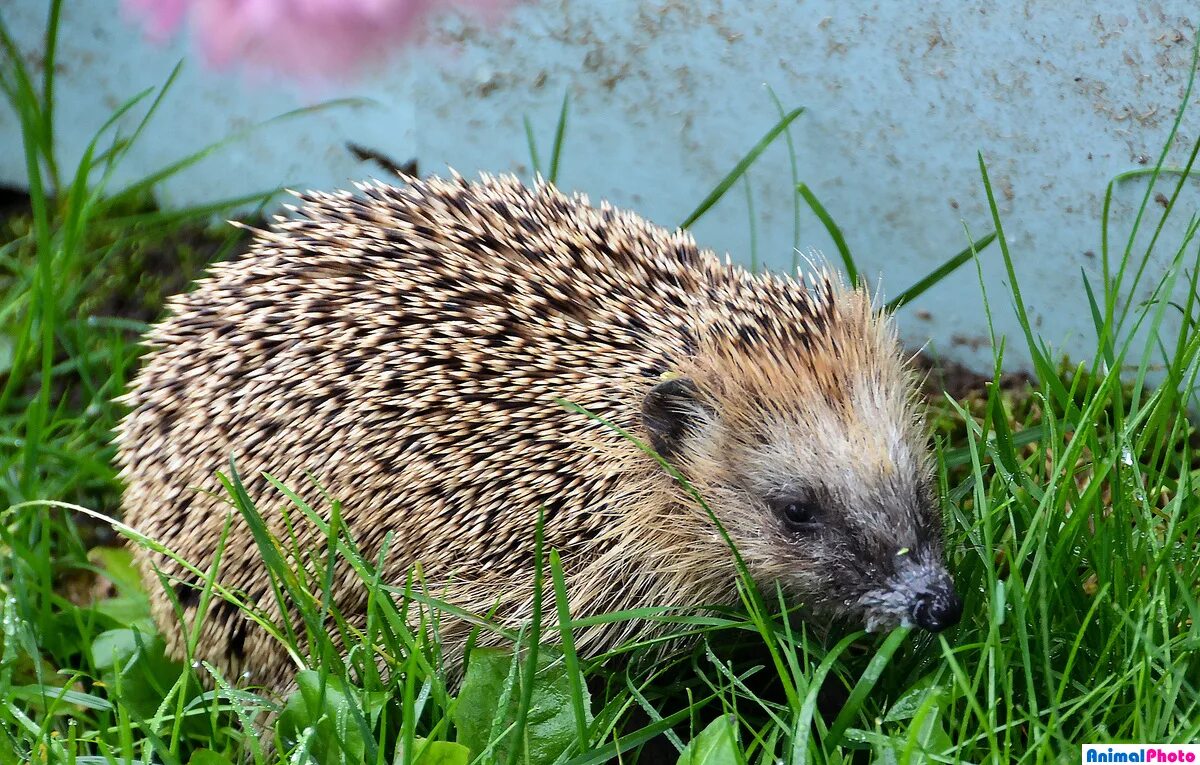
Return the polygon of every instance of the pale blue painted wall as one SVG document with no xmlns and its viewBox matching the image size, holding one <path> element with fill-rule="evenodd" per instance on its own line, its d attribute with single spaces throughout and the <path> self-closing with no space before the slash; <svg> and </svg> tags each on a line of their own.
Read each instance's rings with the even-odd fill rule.
<svg viewBox="0 0 1200 765">
<path fill-rule="evenodd" d="M 571 115 L 559 185 L 630 207 L 663 224 L 677 224 L 779 117 L 767 86 L 787 105 L 808 107 L 792 128 L 800 175 L 835 216 L 867 274 L 893 295 L 966 243 L 964 225 L 977 237 L 991 228 L 975 153 L 987 158 L 1030 311 L 1047 340 L 1077 354 L 1087 353 L 1091 322 L 1079 272 L 1098 278 L 1101 211 L 1106 180 L 1156 157 L 1175 117 L 1188 76 L 1198 10 L 1193 2 L 1116 0 L 1095 11 L 1076 3 L 937 0 L 921 3 L 745 0 L 543 0 L 518 9 L 499 29 L 485 30 L 457 20 L 440 23 L 431 47 L 397 58 L 365 83 L 335 91 L 303 92 L 207 71 L 191 60 L 149 132 L 118 172 L 117 183 L 153 170 L 193 149 L 292 108 L 334 96 L 365 96 L 371 104 L 322 112 L 260 130 L 163 186 L 160 197 L 168 206 L 198 203 L 279 185 L 331 188 L 377 173 L 344 150 L 347 139 L 378 149 L 402 161 L 416 156 L 423 172 L 531 171 L 522 120 L 528 115 L 546 155 L 564 92 L 571 96 Z M 61 39 L 58 119 L 61 162 L 71 163 L 112 109 L 141 88 L 160 84 L 187 47 L 153 48 L 117 13 L 115 0 L 68 3 Z M 901 315 L 906 339 L 979 366 L 991 364 L 977 272 L 970 266 Z M 782 140 L 750 171 L 761 261 L 785 269 L 793 261 L 792 175 Z M 738 187 L 694 229 L 702 243 L 748 261 L 750 230 L 744 188 Z M 1024 362 L 998 249 L 988 250 L 981 267 L 1000 330 L 1012 336 L 1013 362 Z M 29 51 L 37 51 L 45 0 L 5 0 L 0 12 Z M 24 176 L 15 119 L 0 109 L 0 181 L 20 183 Z M 1112 236 L 1121 241 L 1146 185 L 1134 179 L 1116 187 Z M 798 245 L 835 253 L 814 216 L 804 211 Z M 1170 162 L 1182 164 L 1200 126 L 1200 108 L 1184 119 Z M 1191 186 L 1180 199 L 1182 225 L 1200 198 Z M 1170 227 L 1162 238 L 1177 244 L 1181 227 Z"/>
</svg>

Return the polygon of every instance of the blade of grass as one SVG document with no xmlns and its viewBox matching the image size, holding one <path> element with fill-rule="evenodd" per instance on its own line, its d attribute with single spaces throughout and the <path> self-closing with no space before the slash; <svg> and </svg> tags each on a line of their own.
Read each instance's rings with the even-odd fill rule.
<svg viewBox="0 0 1200 765">
<path fill-rule="evenodd" d="M 556 184 L 558 179 L 562 149 L 564 142 L 568 116 L 569 102 L 569 93 L 565 93 L 563 99 L 558 120 L 556 125 L 554 141 L 552 147 L 548 179 L 551 184 Z"/>
<path fill-rule="evenodd" d="M 1015 270 L 1014 264 L 1004 232 L 993 190 L 982 153 L 977 153 L 978 163 L 995 229 L 1009 282 L 1009 287 L 1020 326 L 1026 341 L 1028 351 L 1039 379 L 1049 386 L 1060 404 L 1068 408 L 1068 414 L 1074 414 L 1074 407 L 1056 373 L 1053 365 L 1048 359 L 1033 334 L 1031 320 L 1028 315 Z"/>
<path fill-rule="evenodd" d="M 886 310 L 891 313 L 910 302 L 940 282 L 980 252 L 995 240 L 996 235 L 994 231 L 973 242 L 966 248 L 949 259 L 912 285 L 886 304 Z"/>
<path fill-rule="evenodd" d="M 848 246 L 840 229 L 824 207 L 806 184 L 802 183 L 797 187 L 798 194 L 802 197 L 817 216 L 830 236 L 843 262 L 850 284 L 856 286 L 860 283 L 858 269 Z"/>
<path fill-rule="evenodd" d="M 537 663 L 541 638 L 541 620 L 542 616 L 544 567 L 543 546 L 545 515 L 544 508 L 539 507 L 535 529 L 533 593 L 530 626 L 528 636 L 529 643 L 525 659 L 526 667 L 522 680 L 521 695 L 518 704 L 512 737 L 507 759 L 508 765 L 516 765 L 519 754 L 525 753 L 525 735 L 532 703 L 537 671 Z"/>
<path fill-rule="evenodd" d="M 756 274 L 759 268 L 758 255 L 758 244 L 757 221 L 749 173 L 747 172 L 743 177 L 743 182 L 745 194 L 749 227 L 750 241 L 750 271 Z"/>
<path fill-rule="evenodd" d="M 146 194 L 157 185 L 219 151 L 267 127 L 331 109 L 352 106 L 362 106 L 372 102 L 359 98 L 335 99 L 289 111 L 258 123 L 212 143 L 144 176 L 124 187 L 117 193 L 97 204 L 101 210 L 106 211 L 139 195 Z"/>
<path fill-rule="evenodd" d="M 680 229 L 687 229 L 715 205 L 777 137 L 797 118 L 804 112 L 804 107 L 799 107 L 789 112 L 780 119 L 717 185 L 680 225 Z"/>
<path fill-rule="evenodd" d="M 541 165 L 536 144 L 536 140 L 531 122 L 526 114 L 523 118 L 524 128 L 532 167 L 535 175 L 541 175 Z"/>
<path fill-rule="evenodd" d="M 60 188 L 59 183 L 60 178 L 55 153 L 54 112 L 55 108 L 54 87 L 56 76 L 57 43 L 61 17 L 62 0 L 51 0 L 45 36 L 42 70 L 42 92 L 41 96 L 42 114 L 42 135 L 43 155 L 53 187 L 56 191 Z"/>
<path fill-rule="evenodd" d="M 903 628 L 892 631 L 875 653 L 838 714 L 825 737 L 826 751 L 832 751 L 832 747 L 841 743 L 842 737 L 854 716 L 858 714 L 871 691 L 877 684 L 883 672 L 909 633 L 910 629 Z"/>
<path fill-rule="evenodd" d="M 582 676 L 575 647 L 568 597 L 559 552 L 555 549 L 550 549 L 549 560 L 555 595 L 559 630 L 563 645 L 564 659 L 569 685 L 578 741 L 581 748 L 588 739 L 588 725 L 583 700 Z"/>
<path fill-rule="evenodd" d="M 796 274 L 799 268 L 799 254 L 801 231 L 801 222 L 800 218 L 801 208 L 799 195 L 795 194 L 792 199 L 793 203 L 793 229 L 791 274 Z M 791 175 L 791 186 L 794 190 L 799 186 L 800 182 L 797 156 L 790 126 L 784 130 L 784 135 L 788 152 Z M 782 103 L 773 89 L 768 86 L 767 90 L 777 110 L 780 120 L 786 116 L 786 112 Z"/>
</svg>

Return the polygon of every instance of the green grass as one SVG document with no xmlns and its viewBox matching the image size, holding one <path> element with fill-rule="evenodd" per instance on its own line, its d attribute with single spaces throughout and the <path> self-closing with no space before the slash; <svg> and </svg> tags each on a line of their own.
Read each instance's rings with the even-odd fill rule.
<svg viewBox="0 0 1200 765">
<path fill-rule="evenodd" d="M 75 507 L 112 517 L 118 497 L 108 437 L 121 411 L 112 403 L 137 364 L 136 337 L 169 293 L 238 244 L 238 232 L 207 225 L 213 215 L 247 204 L 246 198 L 174 213 L 153 208 L 153 186 L 227 143 L 204 148 L 126 188 L 109 188 L 110 173 L 158 110 L 169 108 L 169 86 L 133 97 L 117 111 L 142 116 L 128 135 L 109 120 L 69 177 L 54 157 L 53 53 L 60 2 L 51 5 L 41 81 L 26 67 L 0 23 L 0 86 L 21 121 L 31 208 L 4 221 L 0 260 L 0 477 L 7 507 L 0 519 L 0 762 L 323 763 L 659 763 L 1023 762 L 1074 761 L 1087 741 L 1187 742 L 1200 738 L 1200 572 L 1197 435 L 1190 420 L 1200 365 L 1197 216 L 1175 207 L 1192 165 L 1141 172 L 1147 189 L 1133 231 L 1114 232 L 1105 213 L 1101 280 L 1079 282 L 1092 307 L 1095 352 L 1077 363 L 1064 362 L 1032 330 L 983 158 L 979 182 L 991 205 L 993 234 L 965 233 L 965 249 L 893 302 L 912 301 L 994 241 L 986 256 L 1002 258 L 1011 281 L 1002 294 L 981 281 L 980 313 L 1015 309 L 1037 383 L 1002 385 L 1004 338 L 995 338 L 994 384 L 930 401 L 951 562 L 966 605 L 962 625 L 937 637 L 900 630 L 884 635 L 824 633 L 786 618 L 778 593 L 742 582 L 739 606 L 679 618 L 651 609 L 588 619 L 661 618 L 693 647 L 649 662 L 654 646 L 632 644 L 594 660 L 575 655 L 572 631 L 586 622 L 567 613 L 558 554 L 531 538 L 543 587 L 532 624 L 510 640 L 530 647 L 522 662 L 506 651 L 473 650 L 461 689 L 446 680 L 437 639 L 441 619 L 466 618 L 488 631 L 487 614 L 465 614 L 415 593 L 414 582 L 382 582 L 381 560 L 363 558 L 337 512 L 326 521 L 305 503 L 319 488 L 294 486 L 292 516 L 322 525 L 328 540 L 324 567 L 291 569 L 230 468 L 230 510 L 254 529 L 279 596 L 299 604 L 303 619 L 293 628 L 272 627 L 304 666 L 288 699 L 257 692 L 253 678 L 224 678 L 205 662 L 167 662 L 126 551 L 103 544 L 106 526 Z M 331 609 L 325 585 L 337 558 L 349 563 L 371 593 L 365 630 L 356 631 Z M 748 168 L 769 144 L 803 122 L 777 102 L 780 119 L 688 217 L 689 225 L 741 181 L 753 207 Z M 835 220 L 799 176 L 794 155 L 796 240 L 805 206 L 832 232 Z M 212 584 L 218 561 L 190 561 L 206 585 L 200 608 L 239 596 Z M 563 154 L 568 103 L 563 100 L 547 172 L 557 174 Z M 1190 220 L 1180 241 L 1166 241 L 1164 221 L 1181 214 Z M 1150 278 L 1157 286 L 1150 300 L 1124 300 Z M 847 270 L 859 271 L 845 239 L 834 237 Z M 543 635 L 541 614 L 557 615 L 554 631 Z M 1182 334 L 1161 331 L 1168 319 L 1182 320 Z M 1159 190 L 1169 199 L 1162 210 L 1149 202 Z M 125 529 L 133 544 L 156 544 Z"/>
</svg>

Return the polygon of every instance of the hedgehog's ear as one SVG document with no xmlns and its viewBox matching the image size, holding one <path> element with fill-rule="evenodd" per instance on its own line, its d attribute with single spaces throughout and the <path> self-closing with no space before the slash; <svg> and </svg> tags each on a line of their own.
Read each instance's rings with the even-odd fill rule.
<svg viewBox="0 0 1200 765">
<path fill-rule="evenodd" d="M 711 407 L 701 400 L 701 394 L 694 382 L 687 378 L 675 378 L 658 384 L 651 388 L 643 400 L 641 412 L 643 423 L 649 432 L 651 445 L 662 457 L 669 457 L 678 452 L 684 440 L 705 418 L 705 414 L 713 412 Z"/>
</svg>

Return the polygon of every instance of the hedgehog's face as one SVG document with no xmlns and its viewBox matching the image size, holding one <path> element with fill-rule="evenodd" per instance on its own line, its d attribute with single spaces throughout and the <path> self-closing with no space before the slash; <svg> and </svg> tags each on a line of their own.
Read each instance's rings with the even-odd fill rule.
<svg viewBox="0 0 1200 765">
<path fill-rule="evenodd" d="M 701 392 L 690 380 L 675 380 L 657 385 L 644 400 L 643 417 L 656 450 L 684 469 L 721 521 L 756 580 L 769 586 L 776 580 L 803 603 L 819 611 L 847 616 L 871 630 L 914 625 L 937 632 L 957 622 L 962 608 L 942 559 L 941 521 L 930 485 L 928 447 L 901 391 L 895 396 L 847 394 L 847 401 L 773 402 L 771 406 L 736 407 Z"/>
</svg>

